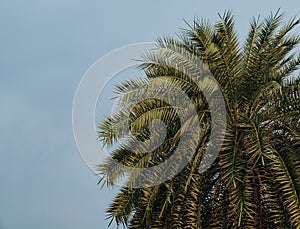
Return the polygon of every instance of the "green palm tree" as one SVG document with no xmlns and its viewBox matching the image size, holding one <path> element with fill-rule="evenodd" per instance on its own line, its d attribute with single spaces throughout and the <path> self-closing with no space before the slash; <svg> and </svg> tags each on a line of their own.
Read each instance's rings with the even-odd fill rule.
<svg viewBox="0 0 300 229">
<path fill-rule="evenodd" d="M 295 74 L 300 62 L 300 56 L 295 52 L 300 38 L 290 33 L 300 22 L 295 18 L 284 20 L 284 15 L 279 13 L 273 14 L 263 20 L 255 19 L 251 21 L 249 34 L 244 45 L 240 46 L 237 34 L 234 29 L 234 20 L 231 12 L 226 12 L 213 26 L 205 20 L 197 21 L 183 31 L 178 40 L 168 38 L 157 40 L 158 52 L 145 54 L 142 67 L 146 74 L 147 79 L 129 80 L 115 88 L 121 108 L 99 125 L 99 138 L 107 145 L 117 145 L 110 156 L 99 168 L 102 175 L 101 183 L 111 186 L 128 173 L 128 167 L 143 168 L 157 165 L 170 157 L 176 148 L 185 129 L 185 123 L 181 123 L 177 108 L 160 99 L 150 98 L 133 104 L 132 99 L 143 94 L 147 89 L 160 86 L 149 83 L 151 79 L 168 80 L 170 87 L 180 87 L 196 107 L 197 119 L 201 127 L 201 132 L 197 134 L 196 150 L 192 152 L 191 159 L 178 174 L 161 184 L 138 188 L 134 186 L 134 181 L 142 175 L 137 172 L 130 173 L 126 186 L 122 187 L 107 210 L 108 219 L 129 228 L 280 228 L 300 228 L 300 81 Z M 207 101 L 201 92 L 197 81 L 191 80 L 187 72 L 188 66 L 184 63 L 182 69 L 174 68 L 170 61 L 181 61 L 180 57 L 185 52 L 201 60 L 214 76 L 223 95 L 226 107 L 227 125 L 224 140 L 218 156 L 209 169 L 200 173 L 198 169 L 205 153 L 211 130 L 211 116 Z M 138 138 L 141 142 L 146 142 L 151 137 L 159 136 L 158 132 L 149 132 L 149 123 L 156 118 L 165 122 L 167 132 L 165 139 L 159 147 L 148 153 L 130 148 L 134 138 Z M 176 163 L 170 166 L 167 171 L 159 171 L 146 177 L 150 182 L 177 167 Z M 190 152 L 189 146 L 181 150 L 178 160 L 183 160 Z M 205 83 L 206 90 L 215 86 L 210 82 Z M 134 133 L 128 139 L 121 140 L 130 133 Z M 191 116 L 184 121 L 191 122 Z M 166 93 L 157 89 L 159 93 Z"/>
</svg>

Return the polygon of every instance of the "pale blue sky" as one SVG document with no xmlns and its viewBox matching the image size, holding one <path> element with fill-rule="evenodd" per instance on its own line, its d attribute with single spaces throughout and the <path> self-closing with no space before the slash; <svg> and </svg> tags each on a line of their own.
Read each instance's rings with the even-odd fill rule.
<svg viewBox="0 0 300 229">
<path fill-rule="evenodd" d="M 235 0 L 222 1 L 178 0 L 151 1 L 131 0 L 126 1 L 66 0 L 0 0 L 0 7 L 0 154 L 0 229 L 83 229 L 106 229 L 104 210 L 114 193 L 107 190 L 100 190 L 96 184 L 98 180 L 83 162 L 77 149 L 72 134 L 71 116 L 73 97 L 78 83 L 89 66 L 106 53 L 121 46 L 138 42 L 153 41 L 159 36 L 176 34 L 179 28 L 185 27 L 183 18 L 191 22 L 194 17 L 208 17 L 213 21 L 217 19 L 217 13 L 231 8 L 236 16 L 237 29 L 242 38 L 246 35 L 250 18 L 259 14 L 266 15 L 271 11 L 275 11 L 280 7 L 289 16 L 300 15 L 300 4 L 298 0 L 241 1 Z"/>
</svg>

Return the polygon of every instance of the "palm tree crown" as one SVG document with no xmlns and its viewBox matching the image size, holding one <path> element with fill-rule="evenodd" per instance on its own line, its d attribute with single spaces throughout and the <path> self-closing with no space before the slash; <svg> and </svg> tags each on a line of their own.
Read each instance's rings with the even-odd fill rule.
<svg viewBox="0 0 300 229">
<path fill-rule="evenodd" d="M 134 104 L 132 100 L 154 87 L 157 93 L 166 93 L 156 85 L 149 82 L 153 79 L 167 80 L 170 86 L 179 87 L 193 103 L 197 114 L 197 120 L 202 130 L 198 133 L 191 132 L 191 136 L 197 136 L 197 142 L 190 142 L 187 146 L 182 148 L 178 160 L 184 159 L 187 155 L 191 155 L 189 162 L 173 177 L 158 185 L 137 188 L 133 185 L 136 179 L 148 174 L 130 173 L 127 185 L 121 189 L 107 210 L 108 217 L 119 225 L 123 225 L 129 228 L 294 228 L 300 228 L 300 123 L 299 119 L 300 107 L 300 81 L 296 75 L 296 71 L 300 63 L 300 56 L 295 51 L 300 38 L 290 33 L 300 22 L 294 18 L 288 21 L 284 20 L 284 15 L 279 13 L 273 14 L 263 20 L 253 19 L 250 25 L 250 30 L 244 45 L 240 46 L 237 34 L 234 28 L 234 20 L 231 12 L 225 12 L 213 26 L 205 20 L 196 21 L 181 33 L 179 41 L 169 38 L 159 39 L 157 43 L 158 52 L 150 52 L 144 55 L 144 61 L 141 67 L 146 73 L 147 79 L 128 80 L 115 88 L 121 108 L 99 125 L 99 137 L 104 144 L 111 145 L 117 143 L 117 147 L 103 164 L 99 166 L 100 172 L 103 176 L 101 182 L 110 186 L 127 173 L 129 167 L 141 168 L 154 166 L 171 157 L 179 143 L 186 126 L 194 117 L 190 116 L 182 123 L 178 114 L 180 109 L 161 99 L 149 98 Z M 203 63 L 215 78 L 224 98 L 227 123 L 223 142 L 218 156 L 209 169 L 204 172 L 199 172 L 198 168 L 205 154 L 212 129 L 210 108 L 198 85 L 204 82 L 191 79 L 187 73 L 187 65 L 182 62 L 182 69 L 174 68 L 169 61 L 181 61 L 180 57 L 186 52 Z M 159 136 L 158 132 L 149 131 L 149 123 L 157 118 L 165 123 L 166 133 L 164 141 L 152 151 L 142 152 L 141 147 L 134 150 L 131 146 L 134 137 L 146 143 L 150 135 Z M 176 169 L 176 162 L 165 171 L 159 171 L 146 177 L 150 182 Z M 202 86 L 214 93 L 214 85 L 208 81 Z M 126 141 L 120 140 L 132 133 Z M 191 151 L 191 145 L 195 150 Z"/>
</svg>

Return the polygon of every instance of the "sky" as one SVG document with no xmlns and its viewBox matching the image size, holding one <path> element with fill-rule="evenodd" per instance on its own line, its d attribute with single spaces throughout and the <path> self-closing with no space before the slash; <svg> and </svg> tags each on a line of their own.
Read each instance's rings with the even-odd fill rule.
<svg viewBox="0 0 300 229">
<path fill-rule="evenodd" d="M 108 223 L 105 219 L 105 209 L 117 190 L 99 189 L 97 183 L 99 178 L 91 171 L 82 159 L 76 145 L 72 130 L 72 109 L 74 94 L 83 75 L 93 63 L 108 52 L 125 45 L 153 41 L 160 36 L 175 36 L 179 29 L 187 27 L 182 19 L 192 22 L 193 18 L 207 17 L 212 22 L 218 19 L 218 12 L 222 13 L 226 10 L 232 10 L 236 19 L 236 27 L 242 41 L 246 35 L 251 17 L 259 15 L 267 16 L 271 11 L 275 12 L 279 8 L 289 16 L 300 15 L 300 2 L 295 0 L 240 1 L 236 0 L 218 1 L 214 0 L 208 1 L 193 0 L 183 1 L 176 0 L 152 1 L 130 0 L 126 1 L 66 0 L 0 0 L 0 229 L 69 229 L 106 229 Z M 110 110 L 111 104 L 106 102 L 103 108 L 97 108 L 100 122 L 102 114 Z M 112 97 L 110 90 L 102 97 Z M 129 72 L 119 79 L 128 77 Z"/>
</svg>

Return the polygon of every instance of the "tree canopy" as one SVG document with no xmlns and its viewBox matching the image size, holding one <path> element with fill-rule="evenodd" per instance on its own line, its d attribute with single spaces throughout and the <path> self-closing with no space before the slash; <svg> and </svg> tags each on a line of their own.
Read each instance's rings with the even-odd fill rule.
<svg viewBox="0 0 300 229">
<path fill-rule="evenodd" d="M 99 138 L 106 146 L 117 145 L 111 155 L 99 168 L 102 178 L 100 183 L 111 186 L 127 174 L 127 185 L 121 188 L 107 210 L 107 216 L 118 224 L 130 228 L 300 228 L 300 82 L 297 72 L 300 62 L 300 56 L 296 48 L 300 41 L 299 35 L 293 33 L 300 20 L 296 18 L 288 20 L 279 11 L 261 20 L 254 18 L 250 23 L 250 29 L 244 44 L 240 45 L 232 13 L 226 12 L 220 16 L 220 20 L 213 24 L 204 19 L 196 20 L 179 34 L 179 39 L 165 38 L 157 40 L 157 51 L 144 54 L 141 68 L 148 77 L 127 81 L 115 87 L 120 109 L 99 124 Z M 207 150 L 212 130 L 212 115 L 207 97 L 202 94 L 201 87 L 215 94 L 215 84 L 200 77 L 192 79 L 189 73 L 203 63 L 216 81 L 224 99 L 226 115 L 226 130 L 217 158 L 206 171 L 200 172 L 199 167 Z M 155 180 L 176 169 L 176 162 L 169 166 L 167 170 L 149 174 L 129 171 L 128 168 L 144 168 L 156 166 L 172 156 L 188 126 L 197 121 L 201 131 L 189 131 L 188 139 L 195 139 L 180 149 L 180 153 L 176 160 L 180 161 L 189 155 L 191 160 L 174 176 L 161 184 L 144 187 L 135 187 L 134 182 L 141 176 L 148 181 Z M 154 97 L 135 102 L 151 89 L 162 96 L 166 93 L 158 84 L 151 83 L 153 79 L 167 81 L 170 88 L 177 87 L 192 101 L 196 111 L 196 117 L 188 113 L 183 123 L 180 117 L 186 104 L 181 107 L 175 107 L 170 103 Z M 154 120 L 160 120 L 165 124 L 166 133 L 161 144 L 152 150 L 132 146 L 136 138 L 143 143 L 149 139 L 160 140 L 160 131 L 150 131 L 149 124 Z M 181 64 L 179 68 L 172 65 L 174 61 Z"/>
</svg>

